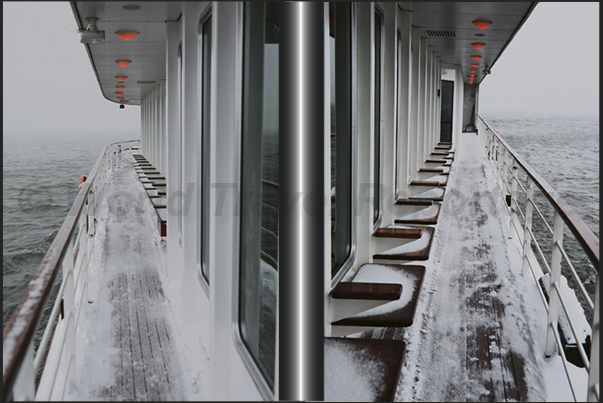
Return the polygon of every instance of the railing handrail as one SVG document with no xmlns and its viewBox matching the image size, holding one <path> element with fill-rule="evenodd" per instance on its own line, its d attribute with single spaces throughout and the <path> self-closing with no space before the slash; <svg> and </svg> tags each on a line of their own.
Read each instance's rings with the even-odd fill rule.
<svg viewBox="0 0 603 403">
<path fill-rule="evenodd" d="M 599 270 L 599 240 L 589 227 L 583 221 L 548 182 L 543 178 L 524 160 L 515 151 L 478 113 L 477 116 L 507 150 L 511 155 L 540 189 L 544 195 L 555 209 L 561 216 L 567 226 L 581 245 L 586 253 L 590 261 L 598 272 Z"/>
<path fill-rule="evenodd" d="M 127 140 L 110 143 L 106 145 L 97 159 L 87 179 L 84 183 L 57 234 L 49 248 L 33 278 L 3 331 L 3 399 L 7 400 L 10 395 L 13 386 L 33 337 L 57 275 L 60 270 L 62 261 L 67 249 L 92 184 L 98 173 L 103 159 L 109 147 L 121 143 L 135 142 L 140 140 Z"/>
</svg>

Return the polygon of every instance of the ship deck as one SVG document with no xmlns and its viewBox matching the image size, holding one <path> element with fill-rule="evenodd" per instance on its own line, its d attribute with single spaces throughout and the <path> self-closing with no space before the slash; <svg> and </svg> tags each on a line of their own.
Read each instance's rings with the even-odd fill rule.
<svg viewBox="0 0 603 403">
<path fill-rule="evenodd" d="M 450 175 L 447 194 L 443 202 L 430 258 L 425 263 L 426 275 L 413 326 L 406 328 L 387 328 L 365 332 L 361 337 L 404 340 L 408 345 L 396 397 L 400 401 L 541 401 L 553 399 L 558 401 L 573 400 L 567 380 L 560 376 L 564 371 L 558 358 L 545 359 L 544 353 L 546 314 L 533 279 L 521 275 L 521 257 L 509 234 L 507 225 L 509 218 L 497 204 L 500 199 L 494 185 L 479 137 L 472 133 L 462 133 L 456 145 L 455 163 Z"/>
<path fill-rule="evenodd" d="M 363 337 L 404 340 L 407 347 L 396 395 L 396 401 L 541 401 L 545 400 L 570 401 L 572 397 L 559 360 L 544 358 L 546 315 L 533 280 L 521 275 L 521 258 L 509 236 L 506 224 L 508 217 L 501 215 L 489 170 L 479 138 L 471 133 L 463 133 L 458 140 L 454 168 L 451 172 L 436 229 L 431 255 L 425 263 L 426 274 L 413 325 L 407 328 L 387 328 L 364 333 Z M 97 248 L 91 258 L 88 304 L 83 308 L 76 340 L 78 375 L 66 398 L 78 400 L 203 400 L 204 394 L 199 369 L 191 370 L 190 362 L 203 366 L 208 362 L 202 350 L 185 349 L 173 329 L 169 294 L 161 282 L 166 269 L 165 244 L 158 232 L 155 211 L 132 167 L 128 165 L 113 172 L 106 199 L 101 208 L 96 235 Z"/>
<path fill-rule="evenodd" d="M 200 400 L 204 392 L 195 389 L 200 380 L 192 379 L 199 370 L 189 371 L 182 357 L 203 355 L 202 349 L 184 354 L 184 350 L 174 332 L 170 319 L 173 315 L 162 282 L 166 261 L 164 240 L 159 236 L 154 208 L 130 164 L 112 172 L 97 223 L 95 251 L 91 258 L 89 274 L 88 304 L 83 307 L 76 335 L 77 378 L 65 397 L 70 400 Z M 207 362 L 207 357 L 200 357 L 199 362 Z"/>
</svg>

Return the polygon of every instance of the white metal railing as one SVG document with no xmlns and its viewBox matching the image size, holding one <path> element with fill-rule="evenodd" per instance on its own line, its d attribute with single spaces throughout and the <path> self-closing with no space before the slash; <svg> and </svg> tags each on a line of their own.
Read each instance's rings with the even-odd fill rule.
<svg viewBox="0 0 603 403">
<path fill-rule="evenodd" d="M 538 287 L 543 302 L 548 312 L 548 322 L 545 355 L 550 356 L 559 353 L 563 363 L 574 398 L 578 402 L 577 381 L 571 374 L 560 333 L 560 325 L 563 321 L 564 330 L 571 332 L 583 364 L 589 375 L 587 401 L 599 401 L 599 273 L 599 240 L 555 190 L 514 151 L 482 117 L 478 115 L 477 127 L 498 184 L 498 188 L 506 201 L 505 206 L 509 215 L 509 223 L 522 243 L 523 266 L 522 271 L 525 276 L 531 274 L 537 283 L 542 275 L 542 268 L 549 277 L 548 290 Z M 591 351 L 587 352 L 581 340 L 585 337 L 580 330 L 575 311 L 571 307 L 576 304 L 592 313 L 591 332 Z M 564 232 L 570 233 L 581 248 L 578 258 L 583 258 L 582 272 L 579 273 L 564 246 Z M 562 292 L 561 278 L 567 274 L 572 281 L 572 294 Z M 552 229 L 545 217 L 544 209 L 554 210 Z M 588 273 L 596 276 L 593 290 L 587 292 Z M 534 230 L 535 217 L 540 225 L 539 231 Z M 535 196 L 534 191 L 537 187 L 540 191 L 540 198 Z M 579 247 L 571 246 L 573 253 L 578 253 Z M 562 265 L 565 269 L 562 276 Z M 590 294 L 594 294 L 594 302 Z M 546 259 L 549 251 L 550 258 Z M 544 240 L 550 236 L 551 240 Z"/>
<path fill-rule="evenodd" d="M 278 234 L 266 227 L 267 223 L 263 221 L 269 217 L 274 218 L 276 223 L 278 223 L 278 200 L 277 198 L 275 205 L 268 204 L 262 199 L 262 208 L 271 214 L 262 214 L 261 235 L 262 239 L 261 258 L 276 270 L 278 270 Z M 264 179 L 262 179 L 262 187 L 268 189 L 272 189 L 278 196 L 279 187 L 278 183 Z M 272 246 L 272 248 L 265 248 L 264 241 L 265 239 L 267 244 Z"/>
<path fill-rule="evenodd" d="M 47 400 L 64 396 L 65 388 L 69 376 L 75 372 L 75 333 L 80 314 L 87 292 L 89 259 L 93 251 L 99 207 L 112 170 L 123 166 L 125 152 L 140 148 L 140 140 L 131 140 L 108 144 L 104 148 L 79 192 L 66 218 L 16 309 L 3 332 L 3 400 L 29 400 L 38 399 Z M 49 315 L 45 318 L 43 312 L 57 276 L 61 273 L 60 286 Z M 47 323 L 36 351 L 34 351 L 34 336 L 43 321 Z"/>
</svg>

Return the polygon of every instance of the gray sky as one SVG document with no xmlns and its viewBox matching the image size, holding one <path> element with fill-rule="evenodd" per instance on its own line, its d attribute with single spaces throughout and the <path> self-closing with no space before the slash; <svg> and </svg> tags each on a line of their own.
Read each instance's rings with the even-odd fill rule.
<svg viewBox="0 0 603 403">
<path fill-rule="evenodd" d="M 121 111 L 117 105 L 103 98 L 83 45 L 79 43 L 75 20 L 68 2 L 3 2 L 3 83 L 4 87 L 3 126 L 5 136 L 33 133 L 42 134 L 66 133 L 93 136 L 122 133 L 124 138 L 139 137 L 140 111 L 138 107 L 127 107 Z M 599 116 L 599 3 L 539 3 L 532 15 L 502 56 L 492 68 L 492 74 L 485 79 L 480 88 L 480 112 L 487 114 L 518 111 L 525 113 Z"/>
<path fill-rule="evenodd" d="M 124 134 L 118 138 L 128 139 L 140 137 L 140 108 L 126 106 L 122 111 L 117 104 L 106 100 L 102 95 L 84 46 L 79 40 L 75 18 L 68 2 L 4 2 L 3 7 L 3 136 L 37 134 L 78 134 L 84 136 L 98 136 L 107 135 L 115 138 L 116 131 Z"/>
<path fill-rule="evenodd" d="M 525 114 L 576 116 L 599 116 L 599 3 L 591 2 L 568 2 L 562 3 L 540 2 L 529 18 L 491 70 L 492 74 L 486 77 L 480 86 L 479 102 L 480 112 L 494 114 L 498 111 L 511 112 L 521 111 Z"/>
</svg>

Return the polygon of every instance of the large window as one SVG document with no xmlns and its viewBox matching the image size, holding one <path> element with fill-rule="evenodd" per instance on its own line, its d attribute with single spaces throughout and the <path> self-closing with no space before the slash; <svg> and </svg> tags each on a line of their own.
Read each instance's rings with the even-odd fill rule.
<svg viewBox="0 0 603 403">
<path fill-rule="evenodd" d="M 382 33 L 383 29 L 382 22 L 382 17 L 380 12 L 375 12 L 374 29 L 374 142 L 373 193 L 373 223 L 375 224 L 379 221 L 381 214 L 381 195 L 380 191 L 381 179 L 380 175 L 381 153 L 381 104 L 382 82 Z"/>
<path fill-rule="evenodd" d="M 395 97 L 396 101 L 395 116 L 396 121 L 395 150 L 394 190 L 395 194 L 395 198 L 397 198 L 399 183 L 399 172 L 400 148 L 402 132 L 401 131 L 402 107 L 401 103 L 402 77 L 402 37 L 401 32 L 397 30 L 396 39 L 397 43 L 396 50 L 396 93 Z"/>
<path fill-rule="evenodd" d="M 239 320 L 241 338 L 268 385 L 273 389 L 275 378 L 276 309 L 278 270 L 278 194 L 279 172 L 278 152 L 279 98 L 279 4 L 275 2 L 250 2 L 245 4 L 244 23 L 243 84 L 242 159 L 241 174 Z"/>
<path fill-rule="evenodd" d="M 210 159 L 210 109 L 211 61 L 212 25 L 211 14 L 202 20 L 199 26 L 199 54 L 201 102 L 201 109 L 200 113 L 201 119 L 201 129 L 199 145 L 200 145 L 199 153 L 201 158 L 198 158 L 199 190 L 199 198 L 200 220 L 198 228 L 198 232 L 200 243 L 198 246 L 198 259 L 201 275 L 209 283 L 208 245 L 209 213 L 209 181 Z"/>
<path fill-rule="evenodd" d="M 352 248 L 352 129 L 351 120 L 352 116 L 351 107 L 352 98 L 351 89 L 352 82 L 351 41 L 351 3 L 329 3 L 329 37 L 331 60 L 331 131 L 330 135 L 331 145 L 331 267 L 332 277 L 336 275 L 350 257 Z"/>
</svg>

